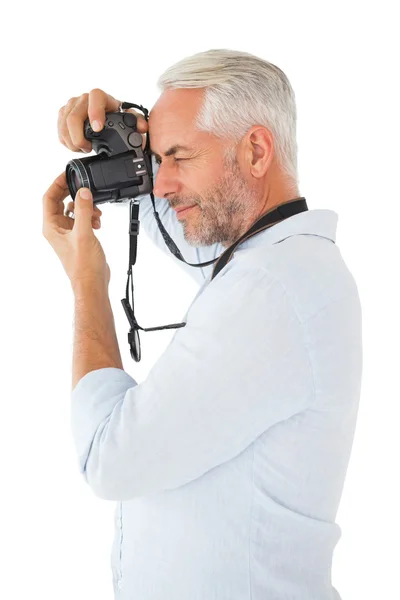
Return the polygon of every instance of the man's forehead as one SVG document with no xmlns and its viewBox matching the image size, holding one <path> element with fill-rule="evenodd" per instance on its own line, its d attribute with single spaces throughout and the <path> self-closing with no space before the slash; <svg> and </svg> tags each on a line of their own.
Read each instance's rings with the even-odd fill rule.
<svg viewBox="0 0 400 600">
<path fill-rule="evenodd" d="M 160 158 L 158 152 L 162 153 L 166 156 L 170 156 L 180 151 L 192 151 L 198 141 L 199 133 L 195 126 L 194 122 L 182 120 L 179 114 L 175 112 L 175 115 L 165 115 L 165 118 L 161 115 L 149 122 L 150 148 L 151 152 L 158 158 Z"/>
<path fill-rule="evenodd" d="M 164 91 L 152 109 L 149 116 L 149 128 L 151 151 L 156 158 L 161 158 L 157 152 L 163 153 L 166 156 L 170 156 L 180 151 L 190 152 L 194 150 L 196 145 L 198 145 L 201 134 L 196 127 L 195 120 L 202 101 L 202 90 L 198 88 L 196 89 L 173 89 Z"/>
<path fill-rule="evenodd" d="M 176 139 L 176 143 L 185 143 L 182 139 L 184 136 L 194 136 L 196 132 L 195 115 L 190 115 L 186 112 L 177 108 L 174 110 L 160 110 L 155 113 L 150 113 L 149 120 L 149 131 L 151 139 L 153 139 L 162 142 L 163 138 L 167 139 L 172 135 L 175 137 L 179 136 L 181 139 Z"/>
</svg>

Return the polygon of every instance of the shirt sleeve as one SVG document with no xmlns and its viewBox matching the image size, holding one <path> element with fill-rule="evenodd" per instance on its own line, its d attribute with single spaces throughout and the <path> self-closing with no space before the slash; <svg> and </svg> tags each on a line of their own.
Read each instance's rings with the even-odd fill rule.
<svg viewBox="0 0 400 600">
<path fill-rule="evenodd" d="M 201 476 L 211 469 L 235 457 L 267 429 L 310 406 L 314 398 L 313 378 L 302 326 L 284 288 L 269 272 L 260 268 L 251 270 L 235 267 L 219 274 L 195 301 L 187 314 L 186 326 L 177 330 L 169 345 L 140 385 L 122 369 L 104 368 L 87 373 L 78 383 L 72 392 L 71 415 L 72 432 L 79 459 L 81 473 L 96 495 L 104 499 L 121 501 L 179 487 Z"/>
</svg>

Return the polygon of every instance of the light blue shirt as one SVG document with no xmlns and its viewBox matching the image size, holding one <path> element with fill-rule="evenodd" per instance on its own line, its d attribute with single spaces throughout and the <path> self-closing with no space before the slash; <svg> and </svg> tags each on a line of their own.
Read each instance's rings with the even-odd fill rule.
<svg viewBox="0 0 400 600">
<path fill-rule="evenodd" d="M 211 282 L 212 265 L 201 269 L 185 265 L 171 255 L 158 229 L 149 197 L 141 202 L 139 220 L 155 244 L 201 283 L 201 288 L 182 320 L 188 323 L 176 331 L 169 345 L 140 385 L 126 371 L 107 367 L 87 373 L 72 390 L 71 407 L 72 433 L 83 478 L 99 498 L 117 502 L 111 564 L 115 598 L 122 600 L 332 600 L 340 597 L 330 580 L 333 552 L 342 532 L 336 518 L 352 446 L 360 395 L 362 368 L 362 336 L 361 307 L 357 286 L 335 242 L 338 215 L 329 209 L 312 209 L 293 216 L 240 244 L 232 259 Z M 166 200 L 154 199 L 162 221 L 188 262 L 203 262 L 219 256 L 225 249 L 221 244 L 196 248 L 185 243 L 182 226 Z"/>
</svg>

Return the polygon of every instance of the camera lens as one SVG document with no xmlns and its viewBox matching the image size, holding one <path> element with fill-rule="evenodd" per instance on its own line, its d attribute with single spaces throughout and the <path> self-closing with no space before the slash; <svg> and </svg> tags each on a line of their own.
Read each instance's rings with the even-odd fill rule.
<svg viewBox="0 0 400 600">
<path fill-rule="evenodd" d="M 80 180 L 76 171 L 72 171 L 72 181 L 75 189 L 78 190 L 80 186 Z"/>
<path fill-rule="evenodd" d="M 89 175 L 84 164 L 82 160 L 77 159 L 71 161 L 67 164 L 66 171 L 66 177 L 71 197 L 74 199 L 78 190 L 82 187 L 87 187 L 91 190 Z"/>
</svg>

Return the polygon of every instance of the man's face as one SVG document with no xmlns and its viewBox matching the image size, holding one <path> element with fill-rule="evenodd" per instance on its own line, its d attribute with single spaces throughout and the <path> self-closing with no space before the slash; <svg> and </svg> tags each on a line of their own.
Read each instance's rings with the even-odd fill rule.
<svg viewBox="0 0 400 600">
<path fill-rule="evenodd" d="M 194 119 L 202 103 L 203 89 L 178 89 L 165 91 L 154 106 L 149 117 L 149 128 L 151 148 L 157 159 L 161 160 L 154 187 L 155 196 L 167 199 L 172 208 L 195 206 L 178 217 L 183 224 L 185 240 L 193 246 L 207 246 L 218 242 L 228 247 L 244 233 L 244 223 L 253 223 L 256 217 L 256 193 L 248 184 L 235 157 L 225 159 L 225 152 L 230 145 L 213 135 L 195 129 Z M 178 148 L 183 145 L 186 149 Z"/>
</svg>

